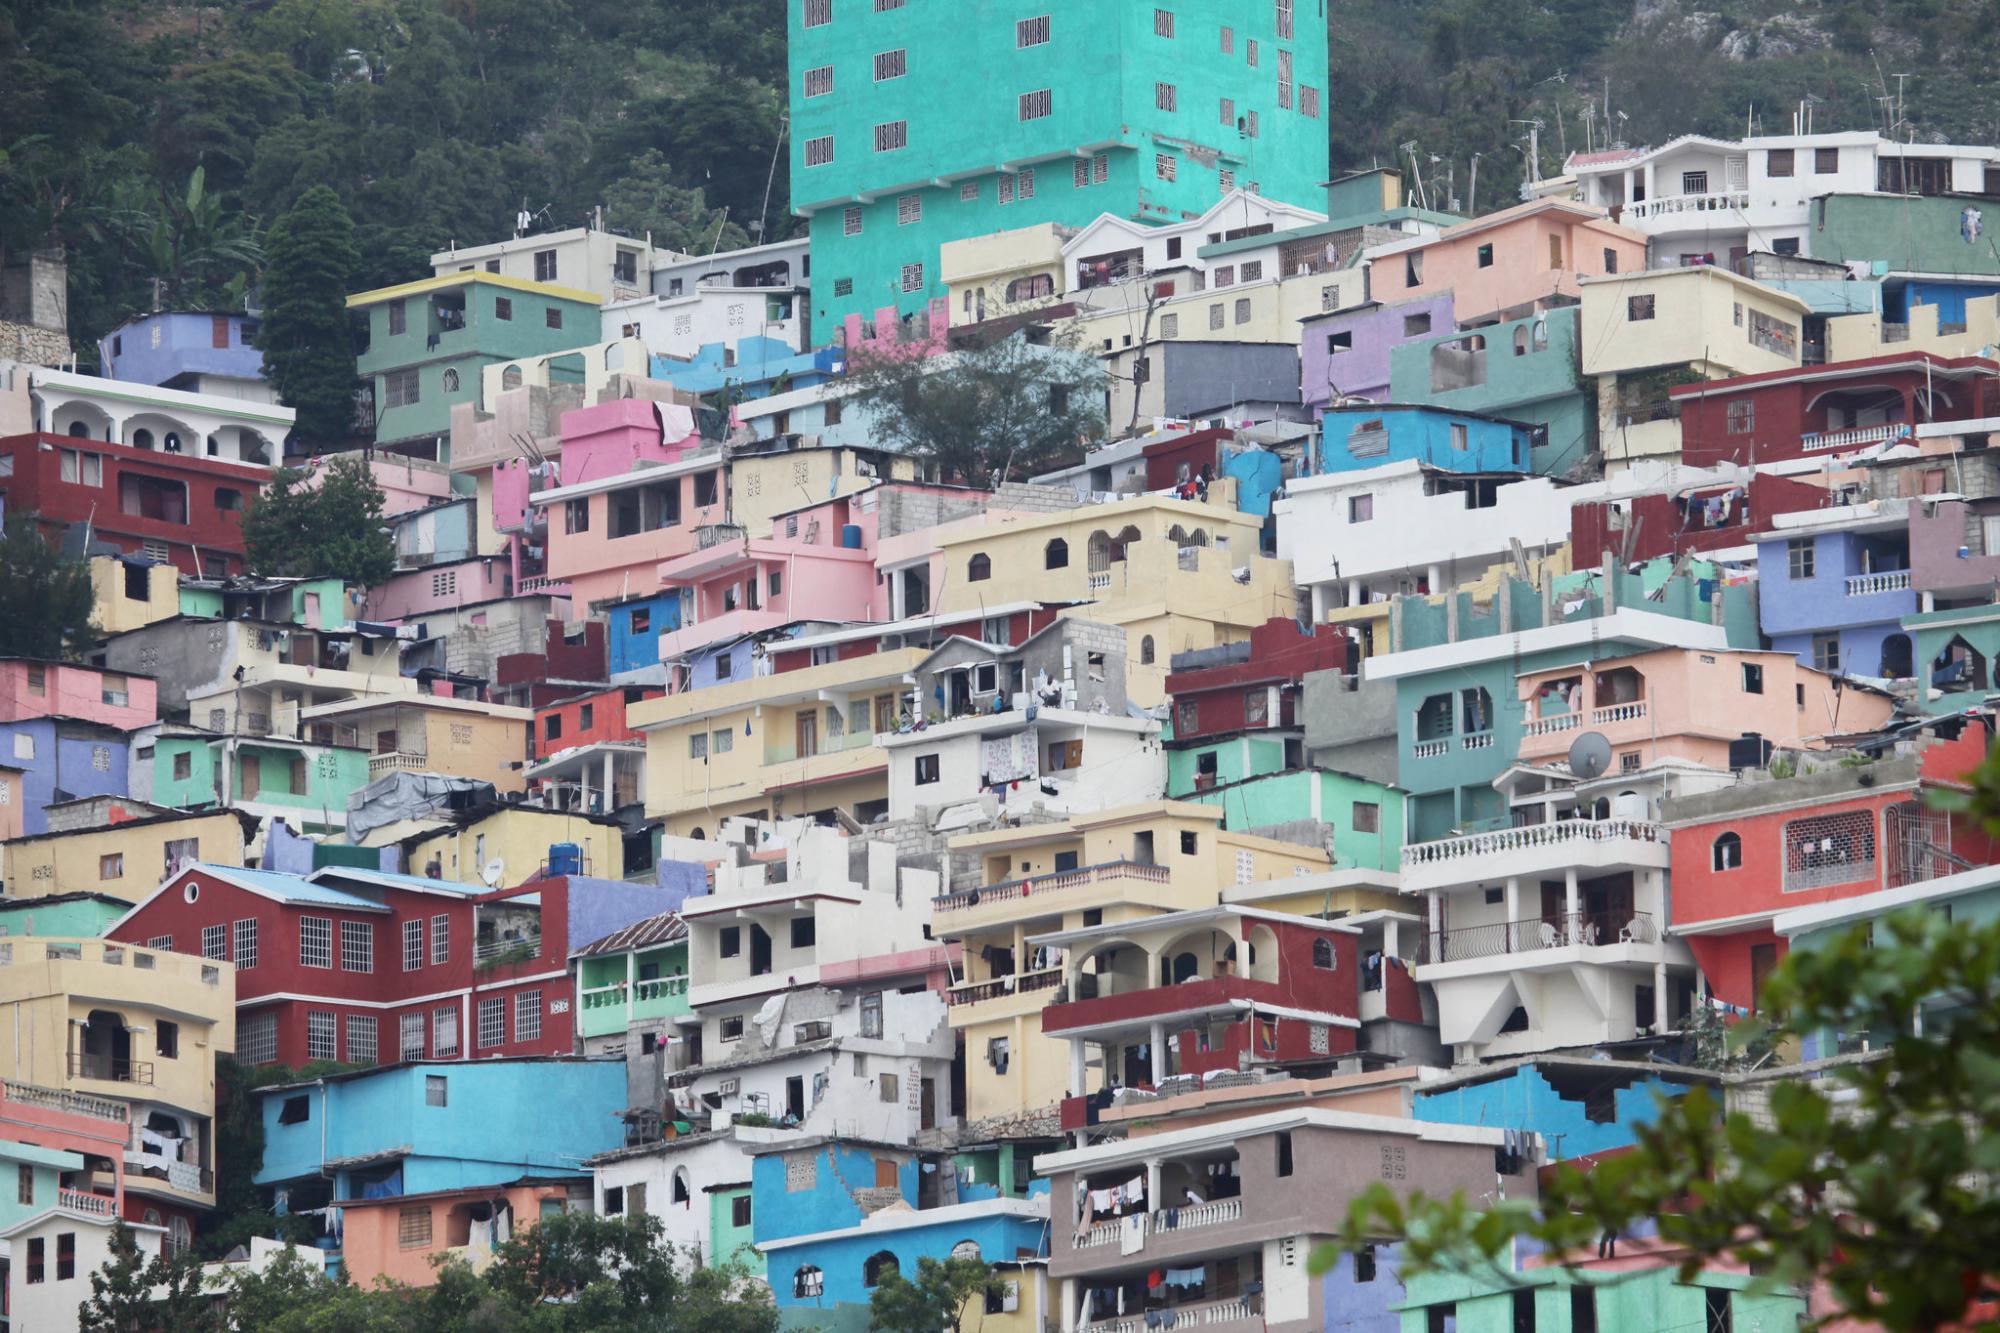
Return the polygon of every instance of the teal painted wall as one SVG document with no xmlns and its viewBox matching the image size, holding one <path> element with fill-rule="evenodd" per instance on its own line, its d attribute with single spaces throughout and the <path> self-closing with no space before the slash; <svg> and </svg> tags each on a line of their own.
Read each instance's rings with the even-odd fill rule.
<svg viewBox="0 0 2000 1333">
<path fill-rule="evenodd" d="M 179 589 L 179 609 L 182 616 L 209 618 L 219 618 L 223 612 L 223 600 L 219 592 L 189 587 L 184 584 Z"/>
<path fill-rule="evenodd" d="M 766 1258 L 753 1247 L 753 1225 L 737 1226 L 734 1222 L 734 1201 L 739 1198 L 750 1198 L 752 1191 L 748 1185 L 718 1190 L 710 1194 L 711 1250 L 707 1260 L 711 1267 L 734 1262 L 740 1263 L 754 1275 L 763 1276 L 766 1272 Z"/>
<path fill-rule="evenodd" d="M 1812 202 L 1811 257 L 1830 262 L 1867 262 L 1877 265 L 1877 272 L 1918 272 L 1972 276 L 2000 275 L 2000 257 L 1992 243 L 1994 221 L 1990 201 L 1946 196 L 1909 198 L 1883 195 L 1836 194 Z M 1985 228 L 1973 243 L 1961 233 L 1961 216 L 1967 207 L 1978 208 L 1985 216 Z"/>
<path fill-rule="evenodd" d="M 674 1018 L 691 1012 L 685 981 L 688 971 L 687 944 L 683 941 L 666 946 L 638 951 L 631 974 L 639 984 L 640 996 L 631 1005 L 630 1020 Z M 578 1032 L 585 1037 L 609 1035 L 624 1031 L 628 1018 L 623 986 L 628 976 L 626 952 L 580 959 Z M 657 994 L 649 994 L 644 982 L 673 977 L 684 978 L 679 987 L 660 987 Z M 621 986 L 619 991 L 599 990 L 608 986 Z"/>
<path fill-rule="evenodd" d="M 1559 473 L 1581 460 L 1595 446 L 1595 395 L 1583 392 L 1579 367 L 1579 307 L 1566 307 L 1527 319 L 1506 322 L 1477 331 L 1487 338 L 1486 382 L 1463 389 L 1433 390 L 1429 367 L 1432 348 L 1466 335 L 1454 333 L 1395 346 L 1390 353 L 1390 402 L 1428 404 L 1468 412 L 1477 412 L 1547 428 L 1547 441 L 1533 450 L 1532 467 L 1539 474 Z M 1536 340 L 1538 322 L 1546 344 Z"/>
<path fill-rule="evenodd" d="M 338 578 L 324 578 L 304 581 L 294 586 L 292 593 L 292 615 L 295 623 L 304 624 L 306 620 L 306 597 L 308 593 L 317 594 L 322 628 L 330 630 L 350 628 L 352 622 L 345 584 Z"/>
<path fill-rule="evenodd" d="M 7 1228 L 47 1211 L 56 1205 L 61 1171 L 80 1171 L 86 1162 L 81 1154 L 12 1142 L 0 1142 L 0 1173 L 5 1173 L 4 1189 L 0 1189 L 0 1229 Z M 22 1202 L 18 1186 L 19 1169 L 27 1167 L 33 1176 L 30 1202 Z M 47 1262 L 53 1267 L 55 1257 L 52 1253 Z"/>
<path fill-rule="evenodd" d="M 1932 665 L 1956 637 L 1962 637 L 1967 645 L 1987 659 L 1987 689 L 1992 689 L 1996 659 L 2000 659 L 2000 609 L 1987 604 L 1906 616 L 1900 623 L 1911 634 L 1913 656 L 1919 687 L 1917 699 L 1924 711 L 1935 714 L 1955 713 L 1984 699 L 1978 688 L 1948 692 L 1941 690 L 1930 698 Z M 1967 676 L 1968 686 L 1977 683 Z"/>
<path fill-rule="evenodd" d="M 255 756 L 259 761 L 261 783 L 255 801 L 293 808 L 308 816 L 320 816 L 314 822 L 344 825 L 348 796 L 369 782 L 368 755 L 361 749 L 329 747 L 303 753 L 304 792 L 285 791 L 287 767 L 299 750 L 279 747 L 262 747 L 247 742 L 240 745 L 231 779 L 234 799 L 246 799 L 243 787 L 243 759 Z"/>
<path fill-rule="evenodd" d="M 213 803 L 217 800 L 216 752 L 212 742 L 202 738 L 162 735 L 155 743 L 153 803 L 178 808 L 187 808 Z M 187 776 L 176 778 L 179 756 L 187 756 Z"/>
<path fill-rule="evenodd" d="M 1308 769 L 1266 773 L 1238 783 L 1175 798 L 1223 808 L 1225 829 L 1246 830 L 1292 821 L 1314 819 L 1333 825 L 1338 866 L 1389 870 L 1399 869 L 1404 825 L 1404 793 L 1399 789 L 1332 771 Z M 1363 833 L 1354 828 L 1354 807 L 1358 802 L 1375 804 L 1377 830 Z M 1318 789 L 1318 809 L 1314 807 L 1314 789 Z"/>
<path fill-rule="evenodd" d="M 1169 751 L 1168 756 L 1168 794 L 1175 799 L 1191 796 L 1194 791 L 1201 756 L 1213 754 L 1216 762 L 1215 785 L 1222 785 L 1282 770 L 1284 766 L 1283 741 L 1241 736 L 1192 748 Z"/>
<path fill-rule="evenodd" d="M 1599 1333 L 1659 1333 L 1663 1330 L 1700 1330 L 1707 1327 L 1707 1288 L 1727 1292 L 1733 1329 L 1795 1330 L 1806 1311 L 1806 1301 L 1791 1292 L 1758 1293 L 1748 1290 L 1754 1280 L 1744 1274 L 1701 1272 L 1695 1285 L 1679 1282 L 1673 1267 L 1633 1272 L 1592 1273 L 1581 1285 L 1592 1287 Z M 1511 1275 L 1512 1285 L 1455 1275 L 1428 1275 L 1409 1278 L 1401 1316 L 1403 1333 L 1426 1333 L 1428 1307 L 1455 1302 L 1457 1333 L 1515 1333 L 1516 1290 L 1533 1293 L 1534 1317 L 1531 1327 L 1541 1333 L 1572 1333 L 1572 1287 L 1580 1284 L 1580 1275 L 1565 1269 L 1536 1269 Z"/>
<path fill-rule="evenodd" d="M 1220 169 L 1273 198 L 1321 209 L 1327 172 L 1327 53 L 1323 18 L 1311 4 L 1297 4 L 1294 39 L 1278 39 L 1276 5 L 1242 6 L 1223 0 L 1185 0 L 1160 6 L 1173 14 L 1173 36 L 1156 35 L 1153 0 L 1104 0 L 1043 7 L 1050 20 L 1048 42 L 1019 47 L 1016 23 L 1038 11 L 990 0 L 948 6 L 905 5 L 879 13 L 867 0 L 831 0 L 831 22 L 806 28 L 804 3 L 789 4 L 792 208 L 811 216 L 815 327 L 892 304 L 907 314 L 945 292 L 936 270 L 938 245 L 946 241 L 1050 221 L 1081 225 L 1103 212 L 1161 222 L 1197 214 L 1221 197 Z M 1034 198 L 1002 206 L 997 199 L 1001 167 L 1035 169 Z M 1077 150 L 1108 153 L 1106 182 L 1076 187 L 1069 161 Z M 874 127 L 900 121 L 907 125 L 906 146 L 876 153 Z M 897 225 L 897 196 L 910 192 L 922 199 L 923 222 Z M 904 75 L 876 81 L 876 55 L 903 51 Z M 1021 120 L 1020 96 L 1049 91 L 1049 115 Z M 1280 51 L 1292 61 L 1292 108 L 1278 106 Z M 832 68 L 832 90 L 806 98 L 806 72 Z M 832 161 L 807 167 L 806 144 L 832 136 Z M 902 291 L 902 266 L 924 264 L 922 288 Z M 862 207 L 861 234 L 847 237 L 843 211 L 850 203 Z M 1298 88 L 1316 89 L 1320 115 L 1304 115 Z M 1153 159 L 1161 151 L 1175 158 L 1174 180 L 1163 180 Z M 1157 107 L 1158 83 L 1174 87 L 1173 110 Z M 1215 155 L 1205 168 L 1180 146 L 1191 143 Z M 1236 119 L 1258 119 L 1257 137 L 1238 133 Z M 963 183 L 977 183 L 977 199 L 960 202 Z M 1233 51 L 1222 51 L 1223 27 L 1232 28 Z"/>
<path fill-rule="evenodd" d="M 38 935 L 64 937 L 96 937 L 130 909 L 129 905 L 116 905 L 90 900 L 61 903 L 53 903 L 46 899 L 29 899 L 0 906 L 0 926 L 8 936 Z"/>
</svg>

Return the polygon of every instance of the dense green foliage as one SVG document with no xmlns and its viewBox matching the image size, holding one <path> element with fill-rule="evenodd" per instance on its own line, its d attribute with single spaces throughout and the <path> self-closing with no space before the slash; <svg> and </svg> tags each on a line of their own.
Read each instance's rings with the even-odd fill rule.
<svg viewBox="0 0 2000 1333">
<path fill-rule="evenodd" d="M 315 472 L 289 468 L 278 469 L 268 486 L 249 501 L 241 522 L 248 566 L 255 573 L 270 577 L 329 577 L 367 588 L 384 583 L 395 568 L 395 550 L 384 521 L 384 496 L 359 455 L 339 455 Z"/>
<path fill-rule="evenodd" d="M 96 645 L 95 602 L 86 561 L 65 555 L 42 535 L 32 514 L 10 515 L 0 538 L 0 656 L 52 659 L 77 659 Z"/>
<path fill-rule="evenodd" d="M 884 1274 L 870 1297 L 871 1328 L 879 1333 L 961 1333 L 969 1317 L 984 1313 L 989 1298 L 1004 1294 L 989 1265 L 979 1257 L 951 1257 L 944 1260 L 920 1256 L 914 1280 L 894 1271 Z"/>
<path fill-rule="evenodd" d="M 273 225 L 268 240 L 259 344 L 266 378 L 296 414 L 295 437 L 309 448 L 340 444 L 351 432 L 357 382 L 351 323 L 344 303 L 360 261 L 352 240 L 352 223 L 336 194 L 327 186 L 314 186 Z"/>
</svg>

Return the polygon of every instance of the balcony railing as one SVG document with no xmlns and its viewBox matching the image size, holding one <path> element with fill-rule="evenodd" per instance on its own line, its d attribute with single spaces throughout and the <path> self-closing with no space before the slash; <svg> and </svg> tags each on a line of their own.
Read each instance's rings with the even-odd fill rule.
<svg viewBox="0 0 2000 1333">
<path fill-rule="evenodd" d="M 538 955 L 541 949 L 541 935 L 537 933 L 513 938 L 491 938 L 476 942 L 473 951 L 475 964 L 501 961 L 516 953 L 523 962 Z"/>
<path fill-rule="evenodd" d="M 838 737 L 820 737 L 804 758 L 808 759 L 823 755 L 872 748 L 875 742 L 875 733 L 864 730 L 845 733 Z M 794 762 L 800 758 L 796 744 L 766 744 L 763 761 L 766 765 Z"/>
<path fill-rule="evenodd" d="M 1169 882 L 1169 873 L 1164 867 L 1130 861 L 1117 861 L 1013 881 L 938 896 L 933 899 L 934 911 L 962 910 L 982 904 L 1071 891 L 1119 879 L 1136 879 L 1148 883 L 1163 884 Z"/>
<path fill-rule="evenodd" d="M 1620 219 L 1653 218 L 1689 213 L 1739 212 L 1749 206 L 1749 193 L 1745 190 L 1727 190 L 1713 193 L 1669 195 L 1625 204 L 1620 211 Z"/>
<path fill-rule="evenodd" d="M 1149 1311 L 1144 1314 L 1087 1323 L 1080 1327 L 1088 1333 L 1160 1333 L 1164 1330 L 1235 1323 L 1263 1323 L 1263 1298 L 1260 1292 L 1228 1300 Z"/>
<path fill-rule="evenodd" d="M 1593 726 L 1598 727 L 1646 718 L 1648 711 L 1647 701 L 1643 699 L 1610 705 L 1592 710 L 1591 721 Z"/>
<path fill-rule="evenodd" d="M 1450 751 L 1450 739 L 1443 739 L 1417 742 L 1413 745 L 1412 754 L 1414 759 L 1423 759 L 1443 756 Z"/>
<path fill-rule="evenodd" d="M 73 1212 L 108 1219 L 115 1217 L 116 1201 L 114 1197 L 93 1192 L 65 1187 L 59 1187 L 57 1201 L 60 1208 Z"/>
<path fill-rule="evenodd" d="M 369 756 L 369 771 L 371 779 L 393 771 L 404 770 L 422 771 L 428 764 L 427 754 L 415 754 L 400 751 Z"/>
<path fill-rule="evenodd" d="M 9 1081 L 0 1085 L 0 1099 L 50 1110 L 123 1124 L 129 1123 L 129 1108 L 123 1103 L 82 1093 L 51 1089 L 20 1082 Z"/>
<path fill-rule="evenodd" d="M 1848 577 L 1845 582 L 1845 594 L 1851 597 L 1908 590 L 1911 585 L 1911 570 L 1899 570 L 1859 575 Z"/>
<path fill-rule="evenodd" d="M 128 1151 L 123 1155 L 128 1174 L 135 1172 L 157 1179 L 164 1179 L 172 1188 L 188 1193 L 211 1193 L 213 1188 L 213 1175 L 209 1168 L 168 1158 L 157 1154 Z"/>
<path fill-rule="evenodd" d="M 632 986 L 634 1003 L 643 1003 L 683 996 L 687 993 L 688 979 L 684 974 L 668 977 L 636 981 Z M 608 985 L 588 988 L 582 992 L 582 1007 L 586 1010 L 622 1007 L 626 1004 L 627 983 L 622 981 Z"/>
<path fill-rule="evenodd" d="M 1630 943 L 1657 943 L 1660 938 L 1658 927 L 1648 913 L 1601 913 L 1568 914 L 1494 923 L 1428 933 L 1416 961 L 1421 965 L 1448 963 L 1576 946 L 1593 947 Z"/>
<path fill-rule="evenodd" d="M 1828 432 L 1810 432 L 1802 435 L 1801 446 L 1804 451 L 1820 451 L 1861 447 L 1898 438 L 1907 432 L 1908 427 L 1900 422 Z"/>
<path fill-rule="evenodd" d="M 1242 1215 L 1242 1200 L 1238 1197 L 1166 1210 L 1156 1210 L 1140 1218 L 1140 1232 L 1143 1237 L 1239 1221 Z M 1124 1218 L 1095 1224 L 1076 1239 L 1075 1249 L 1085 1249 L 1117 1244 L 1121 1237 Z M 1166 1216 L 1170 1211 L 1173 1215 L 1172 1225 L 1167 1224 Z"/>
<path fill-rule="evenodd" d="M 1579 843 L 1624 840 L 1662 842 L 1665 836 L 1657 824 L 1646 821 L 1613 819 L 1605 820 L 1569 820 L 1519 826 L 1404 846 L 1401 859 L 1404 868 L 1479 858 L 1532 848 L 1569 846 Z"/>
<path fill-rule="evenodd" d="M 1063 968 L 1051 968 L 949 989 L 946 995 L 948 1005 L 956 1006 L 976 1003 L 1009 995 L 1051 989 L 1062 984 Z"/>
<path fill-rule="evenodd" d="M 1576 729 L 1581 725 L 1581 714 L 1574 712 L 1532 719 L 1525 724 L 1523 731 L 1524 737 L 1535 737 L 1560 733 Z"/>
<path fill-rule="evenodd" d="M 154 1082 L 154 1068 L 151 1062 L 87 1054 L 71 1054 L 68 1059 L 69 1076 L 117 1082 L 150 1085 Z"/>
</svg>

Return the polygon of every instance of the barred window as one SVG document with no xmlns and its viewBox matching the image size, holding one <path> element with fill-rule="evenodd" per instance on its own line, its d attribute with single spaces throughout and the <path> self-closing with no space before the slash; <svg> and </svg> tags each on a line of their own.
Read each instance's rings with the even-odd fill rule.
<svg viewBox="0 0 2000 1333">
<path fill-rule="evenodd" d="M 332 921 L 326 917 L 300 917 L 300 962 L 303 967 L 332 968 L 331 944 L 332 932 Z"/>
<path fill-rule="evenodd" d="M 834 282 L 834 296 L 843 297 L 851 296 L 853 291 L 853 278 L 837 278 Z"/>
<path fill-rule="evenodd" d="M 431 920 L 431 961 L 434 966 L 448 962 L 450 945 L 450 918 L 445 915 L 436 915 Z"/>
<path fill-rule="evenodd" d="M 909 225 L 922 221 L 922 196 L 918 194 L 908 194 L 897 197 L 897 217 L 898 225 Z"/>
<path fill-rule="evenodd" d="M 804 74 L 804 97 L 809 98 L 827 95 L 833 91 L 834 83 L 834 68 L 831 64 L 806 70 Z"/>
<path fill-rule="evenodd" d="M 1249 138 L 1257 138 L 1259 134 L 1259 124 L 1258 113 L 1254 110 L 1249 110 L 1246 116 L 1246 133 Z"/>
<path fill-rule="evenodd" d="M 803 27 L 810 28 L 820 26 L 830 23 L 832 18 L 832 0 L 803 0 Z"/>
<path fill-rule="evenodd" d="M 874 12 L 884 12 L 899 9 L 904 6 L 904 0 L 874 0 Z"/>
<path fill-rule="evenodd" d="M 314 1061 L 333 1061 L 338 1059 L 338 1036 L 336 1015 L 329 1012 L 309 1012 L 307 1018 L 307 1059 Z"/>
<path fill-rule="evenodd" d="M 1320 91 L 1311 85 L 1301 85 L 1299 91 L 1299 109 L 1302 115 L 1308 118 L 1318 118 L 1320 114 Z"/>
<path fill-rule="evenodd" d="M 1089 160 L 1080 158 L 1073 161 L 1073 185 L 1077 188 L 1084 188 L 1089 184 L 1090 170 Z"/>
<path fill-rule="evenodd" d="M 256 967 L 258 959 L 258 921 L 254 918 L 238 919 L 234 924 L 236 967 L 241 971 Z"/>
<path fill-rule="evenodd" d="M 399 1030 L 398 1043 L 399 1059 L 406 1061 L 420 1060 L 424 1057 L 426 1045 L 425 1014 L 419 1011 L 401 1014 L 398 1021 Z"/>
<path fill-rule="evenodd" d="M 373 923 L 343 921 L 340 926 L 341 946 L 341 971 L 367 973 L 372 972 L 373 952 Z"/>
<path fill-rule="evenodd" d="M 399 1213 L 399 1248 L 408 1249 L 428 1248 L 432 1243 L 433 1236 L 432 1209 L 427 1205 L 402 1207 Z"/>
<path fill-rule="evenodd" d="M 924 287 L 924 266 L 920 263 L 902 265 L 901 273 L 901 290 L 906 293 L 921 291 Z"/>
<path fill-rule="evenodd" d="M 804 144 L 804 162 L 807 167 L 831 164 L 834 160 L 834 136 L 827 135 L 806 140 Z"/>
<path fill-rule="evenodd" d="M 1177 160 L 1171 154 L 1156 154 L 1156 175 L 1161 180 L 1170 182 L 1176 180 L 1177 170 Z"/>
<path fill-rule="evenodd" d="M 874 148 L 877 153 L 902 149 L 907 146 L 907 121 L 900 120 L 878 124 L 874 128 Z"/>
<path fill-rule="evenodd" d="M 241 1020 L 238 1026 L 236 1057 L 244 1063 L 253 1065 L 271 1063 L 277 1059 L 277 1021 L 275 1013 L 258 1013 Z"/>
<path fill-rule="evenodd" d="M 1249 298 L 1240 298 L 1235 301 L 1234 322 L 1239 325 L 1250 322 L 1251 316 L 1251 302 Z"/>
<path fill-rule="evenodd" d="M 861 234 L 863 229 L 863 210 L 859 205 L 845 207 L 843 214 L 843 235 L 850 236 Z"/>
<path fill-rule="evenodd" d="M 349 1015 L 346 1020 L 347 1060 L 352 1063 L 375 1064 L 378 1058 L 378 1019 L 373 1016 Z"/>
<path fill-rule="evenodd" d="M 1276 25 L 1277 35 L 1280 39 L 1289 40 L 1294 36 L 1294 23 L 1293 0 L 1275 0 L 1276 10 Z"/>
<path fill-rule="evenodd" d="M 874 78 L 876 82 L 886 81 L 902 77 L 906 74 L 906 49 L 896 49 L 889 51 L 877 53 L 874 58 Z"/>
<path fill-rule="evenodd" d="M 517 993 L 514 998 L 514 1041 L 527 1042 L 539 1040 L 541 1033 L 542 1005 L 542 991 L 538 988 Z"/>
<path fill-rule="evenodd" d="M 1220 29 L 1220 49 L 1222 54 L 1233 54 L 1235 45 L 1233 29 L 1227 25 Z"/>
<path fill-rule="evenodd" d="M 506 1001 L 504 997 L 485 998 L 479 1002 L 477 1036 L 478 1046 L 483 1049 L 503 1044 L 505 1040 L 506 1024 Z"/>
<path fill-rule="evenodd" d="M 443 1058 L 457 1055 L 460 1048 L 458 1032 L 458 1008 L 451 1006 L 443 1006 L 433 1010 L 433 1040 L 432 1053 L 434 1057 Z"/>
<path fill-rule="evenodd" d="M 1050 15 L 1043 15 L 1017 21 L 1017 49 L 1023 49 L 1048 43 L 1050 39 Z"/>
<path fill-rule="evenodd" d="M 1015 189 L 1016 197 L 1020 199 L 1027 199 L 1035 196 L 1035 174 L 1032 168 L 1022 170 L 1015 175 Z"/>
<path fill-rule="evenodd" d="M 202 935 L 202 956 L 207 959 L 226 960 L 228 956 L 228 927 L 224 925 L 203 926 Z"/>
<path fill-rule="evenodd" d="M 1283 109 L 1290 109 L 1292 105 L 1293 93 L 1292 55 L 1290 51 L 1282 49 L 1278 52 L 1278 105 Z"/>
<path fill-rule="evenodd" d="M 1018 100 L 1018 117 L 1023 122 L 1049 116 L 1052 111 L 1052 90 L 1047 88 L 1020 94 Z"/>
<path fill-rule="evenodd" d="M 1156 109 L 1171 112 L 1177 110 L 1177 89 L 1175 85 L 1165 82 L 1156 82 Z"/>
<path fill-rule="evenodd" d="M 1234 172 L 1230 169 L 1224 168 L 1219 170 L 1219 185 L 1221 190 L 1226 193 L 1234 188 L 1235 184 Z"/>
<path fill-rule="evenodd" d="M 1160 329 L 1162 337 L 1169 339 L 1177 337 L 1179 331 L 1178 314 L 1167 314 L 1162 316 Z"/>
<path fill-rule="evenodd" d="M 1225 97 L 1219 101 L 1220 123 L 1225 126 L 1233 128 L 1236 118 L 1234 99 Z"/>
<path fill-rule="evenodd" d="M 1108 181 L 1108 154 L 1097 154 L 1092 161 L 1093 183 L 1101 184 Z"/>
<path fill-rule="evenodd" d="M 1783 888 L 1787 892 L 1876 879 L 1876 840 L 1873 811 L 1862 809 L 1793 820 L 1785 825 Z"/>
<path fill-rule="evenodd" d="M 403 968 L 406 972 L 418 970 L 423 966 L 424 954 L 424 924 L 421 918 L 402 922 Z"/>
<path fill-rule="evenodd" d="M 1246 39 L 1246 60 L 1248 65 L 1253 68 L 1258 65 L 1259 45 L 1255 38 Z"/>
<path fill-rule="evenodd" d="M 997 202 L 1002 205 L 1013 203 L 1013 176 L 1003 174 L 999 178 L 997 188 Z"/>
<path fill-rule="evenodd" d="M 1156 8 L 1154 12 L 1154 26 L 1156 36 L 1172 39 L 1175 35 L 1175 14 L 1169 10 Z"/>
<path fill-rule="evenodd" d="M 1214 303 L 1209 306 L 1209 327 L 1211 331 L 1224 329 L 1225 325 L 1225 309 L 1223 303 Z"/>
<path fill-rule="evenodd" d="M 960 187 L 960 196 L 961 202 L 975 202 L 980 198 L 981 186 L 977 180 L 963 182 Z"/>
<path fill-rule="evenodd" d="M 1262 261 L 1246 261 L 1240 267 L 1240 280 L 1246 283 L 1260 281 L 1262 277 Z"/>
</svg>

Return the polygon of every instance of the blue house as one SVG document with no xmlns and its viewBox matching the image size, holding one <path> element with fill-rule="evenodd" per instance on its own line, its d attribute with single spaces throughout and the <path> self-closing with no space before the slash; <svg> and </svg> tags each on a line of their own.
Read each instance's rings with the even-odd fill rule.
<svg viewBox="0 0 2000 1333">
<path fill-rule="evenodd" d="M 1774 649 L 1793 654 L 1803 663 L 1828 672 L 1875 678 L 1908 678 L 1914 674 L 1911 638 L 1899 622 L 1918 610 L 1918 595 L 1911 587 L 1910 544 L 1904 500 L 1893 500 L 1779 517 L 1772 530 L 1758 535 L 1760 625 Z"/>
<path fill-rule="evenodd" d="M 505 1183 L 535 1174 L 576 1174 L 586 1159 L 624 1144 L 622 1113 L 628 1101 L 624 1061 L 531 1058 L 412 1062 L 260 1090 L 266 1151 L 253 1183 L 283 1189 L 287 1195 L 325 1196 L 331 1180 L 331 1198 L 382 1197 Z"/>
<path fill-rule="evenodd" d="M 719 343 L 702 345 L 689 360 L 656 355 L 651 359 L 651 377 L 667 381 L 683 391 L 702 394 L 732 387 L 743 399 L 754 399 L 823 383 L 841 371 L 842 350 L 832 346 L 799 354 L 782 340 L 751 335 L 738 340 L 733 348 Z"/>
<path fill-rule="evenodd" d="M 38 717 L 0 723 L 0 763 L 22 772 L 23 834 L 30 837 L 48 832 L 47 807 L 52 803 L 88 797 L 128 795 L 130 735 L 111 726 L 69 718 Z"/>
<path fill-rule="evenodd" d="M 1537 431 L 1530 425 L 1481 414 L 1420 405 L 1367 404 L 1329 409 L 1323 417 L 1317 471 L 1327 473 L 1363 470 L 1397 462 L 1417 461 L 1438 469 L 1461 473 L 1525 473 L 1530 466 Z"/>
<path fill-rule="evenodd" d="M 1680 1095 L 1695 1083 L 1716 1081 L 1698 1071 L 1632 1062 L 1538 1055 L 1518 1062 L 1501 1062 L 1423 1084 L 1414 1091 L 1412 1118 L 1427 1123 L 1475 1125 L 1541 1134 L 1552 1162 L 1633 1146 L 1636 1128 L 1657 1118 L 1660 1098 Z"/>
<path fill-rule="evenodd" d="M 261 394 L 244 394 L 244 385 L 263 385 L 262 352 L 253 345 L 259 322 L 243 314 L 167 311 L 134 316 L 99 340 L 100 367 L 105 378 L 187 391 L 276 400 L 268 388 Z"/>
<path fill-rule="evenodd" d="M 609 629 L 607 648 L 608 666 L 611 682 L 619 684 L 665 684 L 665 674 L 659 658 L 659 636 L 679 629 L 681 624 L 681 598 L 677 589 L 635 597 L 612 604 L 608 609 Z"/>
</svg>

